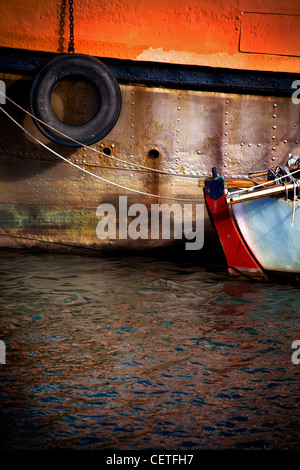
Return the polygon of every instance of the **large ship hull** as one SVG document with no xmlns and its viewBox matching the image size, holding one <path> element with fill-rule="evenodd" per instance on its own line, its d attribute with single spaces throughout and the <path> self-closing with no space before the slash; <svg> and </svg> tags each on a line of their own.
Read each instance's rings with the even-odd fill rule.
<svg viewBox="0 0 300 470">
<path fill-rule="evenodd" d="M 105 63 L 119 82 L 122 99 L 121 111 L 116 123 L 109 133 L 89 147 L 68 148 L 48 140 L 35 125 L 29 113 L 30 92 L 34 78 L 43 65 L 67 50 L 67 19 L 57 30 L 50 25 L 62 18 L 62 8 L 67 12 L 66 1 L 58 9 L 54 4 L 45 11 L 45 5 L 41 3 L 38 16 L 30 7 L 23 12 L 18 31 L 11 34 L 10 29 L 17 22 L 18 0 L 14 0 L 15 9 L 7 8 L 9 21 L 4 24 L 0 36 L 0 78 L 5 83 L 7 99 L 3 108 L 8 114 L 0 113 L 1 139 L 0 179 L 1 183 L 0 246 L 5 247 L 79 247 L 97 250 L 119 248 L 132 250 L 185 245 L 191 235 L 184 227 L 184 208 L 189 205 L 192 224 L 189 232 L 194 233 L 204 224 L 204 246 L 199 241 L 192 249 L 210 247 L 209 240 L 214 236 L 206 213 L 201 185 L 212 167 L 217 166 L 225 177 L 244 178 L 250 170 L 274 166 L 285 161 L 288 153 L 297 153 L 300 138 L 299 109 L 291 99 L 294 84 L 300 71 L 298 52 L 291 49 L 298 10 L 294 6 L 285 4 L 285 13 L 271 0 L 274 29 L 262 38 L 265 50 L 258 50 L 258 44 L 251 32 L 251 22 L 257 21 L 262 33 L 268 10 L 261 11 L 259 18 L 250 15 L 233 0 L 225 13 L 219 4 L 189 2 L 175 6 L 167 1 L 159 6 L 152 2 L 142 2 L 138 9 L 143 17 L 138 16 L 134 2 L 128 2 L 127 12 L 113 1 L 108 2 L 111 12 L 118 10 L 114 29 L 108 15 L 100 12 L 100 6 L 93 6 L 93 15 L 78 15 L 84 6 L 79 1 L 74 12 L 76 52 L 93 55 Z M 145 209 L 146 224 L 140 220 L 140 237 L 136 226 L 133 238 L 130 231 L 120 233 L 120 203 L 126 197 L 127 208 L 140 203 Z M 169 206 L 171 225 L 170 236 L 165 236 L 160 225 L 153 236 L 151 229 L 152 206 L 157 204 Z M 109 203 L 115 210 L 116 231 L 110 237 L 99 236 L 99 224 L 105 215 L 98 208 Z M 74 104 L 70 96 L 70 85 L 57 93 L 56 102 L 66 99 L 67 106 L 59 110 L 62 121 Z M 283 48 L 274 40 L 279 22 L 291 33 Z M 82 104 L 84 114 L 94 100 L 86 98 Z M 125 224 L 128 228 L 134 217 L 127 212 Z M 182 223 L 181 237 L 175 226 Z M 145 35 L 140 28 L 148 24 Z M 157 37 L 153 33 L 154 23 L 157 30 Z M 45 14 L 49 20 L 45 30 Z M 156 10 L 155 18 L 148 14 Z M 131 29 L 123 29 L 131 23 Z"/>
</svg>

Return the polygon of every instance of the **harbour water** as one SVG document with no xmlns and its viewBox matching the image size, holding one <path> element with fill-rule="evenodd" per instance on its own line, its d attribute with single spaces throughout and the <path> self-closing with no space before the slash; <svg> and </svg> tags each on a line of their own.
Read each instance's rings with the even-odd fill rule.
<svg viewBox="0 0 300 470">
<path fill-rule="evenodd" d="M 99 256 L 15 253 L 3 252 L 0 257 L 0 338 L 6 345 L 5 365 L 0 363 L 1 449 L 13 450 L 70 449 L 74 450 L 107 449 L 132 450 L 154 449 L 182 451 L 203 450 L 244 450 L 249 449 L 298 450 L 300 438 L 300 401 L 299 392 L 300 364 L 293 360 L 292 342 L 300 339 L 300 311 L 299 286 L 295 284 L 230 282 L 224 268 L 202 267 L 195 262 L 149 256 Z"/>
</svg>

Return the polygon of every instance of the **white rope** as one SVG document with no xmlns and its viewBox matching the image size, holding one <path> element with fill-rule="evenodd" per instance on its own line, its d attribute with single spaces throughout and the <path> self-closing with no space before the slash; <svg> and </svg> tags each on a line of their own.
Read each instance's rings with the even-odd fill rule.
<svg viewBox="0 0 300 470">
<path fill-rule="evenodd" d="M 293 203 L 292 220 L 291 225 L 293 228 L 295 216 L 296 204 L 296 197 L 297 193 L 296 188 L 297 187 L 299 191 L 299 187 L 300 183 L 294 179 L 293 184 L 294 182 L 294 192 Z"/>
<path fill-rule="evenodd" d="M 184 178 L 194 178 L 201 179 L 201 177 L 196 175 L 174 173 L 156 169 L 148 167 L 132 162 L 128 161 L 109 155 L 94 148 L 84 144 L 59 131 L 40 119 L 38 118 L 0 91 L 0 94 L 10 101 L 13 105 L 17 107 L 29 116 L 43 125 L 54 131 L 62 136 L 84 148 L 110 159 L 145 170 L 161 174 L 170 176 L 174 176 Z"/>
<path fill-rule="evenodd" d="M 293 205 L 292 218 L 291 225 L 293 228 L 294 223 L 295 213 L 296 195 L 296 185 L 294 180 L 294 190 Z"/>
<path fill-rule="evenodd" d="M 0 110 L 10 119 L 21 129 L 34 140 L 38 143 L 43 147 L 55 155 L 59 158 L 83 172 L 91 176 L 104 182 L 124 190 L 133 192 L 141 195 L 171 200 L 178 201 L 199 202 L 203 203 L 203 199 L 195 199 L 175 198 L 164 196 L 143 192 L 114 183 L 106 179 L 94 174 L 70 161 L 66 158 L 59 154 L 49 147 L 43 143 L 29 132 L 18 122 L 7 112 L 0 105 Z"/>
<path fill-rule="evenodd" d="M 7 96 L 7 95 L 0 91 L 0 94 L 7 99 L 13 104 L 35 120 L 46 126 L 57 133 L 79 145 L 85 148 L 103 156 L 125 164 L 149 171 L 170 176 L 189 178 L 206 179 L 205 175 L 201 177 L 196 175 L 173 173 L 161 170 L 151 168 L 131 162 L 123 160 L 100 151 L 92 147 L 86 145 L 64 134 L 38 118 Z M 88 171 L 69 161 L 69 160 L 58 154 L 34 137 L 16 121 L 0 106 L 0 109 L 16 124 L 33 139 L 48 150 L 75 167 L 107 183 L 129 191 L 136 192 L 140 194 L 155 197 L 180 201 L 203 201 L 200 199 L 191 199 L 173 198 L 140 192 L 117 184 L 104 179 Z M 230 197 L 246 192 L 252 192 L 259 188 L 273 184 L 273 181 L 269 181 L 264 183 L 258 184 L 252 187 L 230 192 Z M 281 177 L 277 177 L 277 180 L 281 180 L 287 176 L 283 174 Z M 291 175 L 300 171 L 299 168 L 293 172 L 288 173 Z"/>
</svg>

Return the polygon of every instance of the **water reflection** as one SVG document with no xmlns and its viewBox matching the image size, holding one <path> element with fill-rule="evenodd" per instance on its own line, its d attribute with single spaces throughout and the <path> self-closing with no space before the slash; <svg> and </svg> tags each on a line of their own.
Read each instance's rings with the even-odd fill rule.
<svg viewBox="0 0 300 470">
<path fill-rule="evenodd" d="M 0 273 L 1 309 L 1 337 L 7 345 L 7 365 L 1 365 L 2 447 L 12 449 L 65 448 L 78 449 L 108 448 L 129 449 L 242 449 L 246 448 L 297 449 L 299 440 L 298 419 L 299 368 L 291 362 L 291 344 L 299 335 L 300 304 L 298 286 L 229 282 L 225 272 L 208 270 L 192 264 L 142 257 L 120 258 L 14 254 L 2 253 Z"/>
</svg>

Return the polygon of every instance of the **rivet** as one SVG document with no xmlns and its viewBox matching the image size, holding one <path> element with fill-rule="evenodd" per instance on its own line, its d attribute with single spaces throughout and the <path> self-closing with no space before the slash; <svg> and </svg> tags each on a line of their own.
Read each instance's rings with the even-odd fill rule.
<svg viewBox="0 0 300 470">
<path fill-rule="evenodd" d="M 131 116 L 134 116 L 136 114 L 132 113 Z"/>
<path fill-rule="evenodd" d="M 225 162 L 224 161 L 224 166 L 227 167 L 227 163 Z"/>
<path fill-rule="evenodd" d="M 135 105 L 135 102 L 133 101 L 132 100 L 131 105 Z"/>
<path fill-rule="evenodd" d="M 131 127 L 134 127 L 134 124 L 131 124 Z"/>
<path fill-rule="evenodd" d="M 259 147 L 262 145 L 259 143 L 256 145 Z"/>
<path fill-rule="evenodd" d="M 180 118 L 177 118 L 178 123 L 180 120 Z"/>
<path fill-rule="evenodd" d="M 287 142 L 286 138 L 283 142 L 286 144 Z"/>
<path fill-rule="evenodd" d="M 297 144 L 300 142 L 297 140 L 294 142 Z"/>
<path fill-rule="evenodd" d="M 224 135 L 227 136 L 228 134 L 228 132 L 225 132 Z"/>
<path fill-rule="evenodd" d="M 244 143 L 243 142 L 239 145 L 244 146 Z"/>
<path fill-rule="evenodd" d="M 273 161 L 275 161 L 275 157 L 273 155 L 272 160 Z"/>
<path fill-rule="evenodd" d="M 275 138 L 275 136 L 272 136 L 273 141 Z"/>
<path fill-rule="evenodd" d="M 274 115 L 271 117 L 276 118 L 276 114 L 272 114 Z"/>
<path fill-rule="evenodd" d="M 273 107 L 277 107 L 277 106 L 276 102 L 274 105 L 273 103 Z"/>
<path fill-rule="evenodd" d="M 272 150 L 276 150 L 276 147 L 272 147 Z"/>
<path fill-rule="evenodd" d="M 196 152 L 199 154 L 201 154 L 201 151 L 199 150 Z"/>
<path fill-rule="evenodd" d="M 134 91 L 131 91 L 131 95 L 134 95 Z"/>
<path fill-rule="evenodd" d="M 224 152 L 224 156 L 228 156 L 228 155 L 227 151 L 225 154 Z"/>
<path fill-rule="evenodd" d="M 275 125 L 271 127 L 274 129 L 277 129 L 277 126 Z"/>
<path fill-rule="evenodd" d="M 225 125 L 228 125 L 228 121 L 227 122 L 226 120 Z"/>
<path fill-rule="evenodd" d="M 226 100 L 226 104 L 230 103 L 229 102 L 229 100 Z"/>
<path fill-rule="evenodd" d="M 247 145 L 250 147 L 253 145 L 250 143 Z"/>
<path fill-rule="evenodd" d="M 131 135 L 131 138 L 134 139 L 134 135 Z"/>
<path fill-rule="evenodd" d="M 181 110 L 181 107 L 177 107 L 177 110 Z"/>
<path fill-rule="evenodd" d="M 228 111 L 225 111 L 226 116 L 228 113 Z"/>
</svg>

